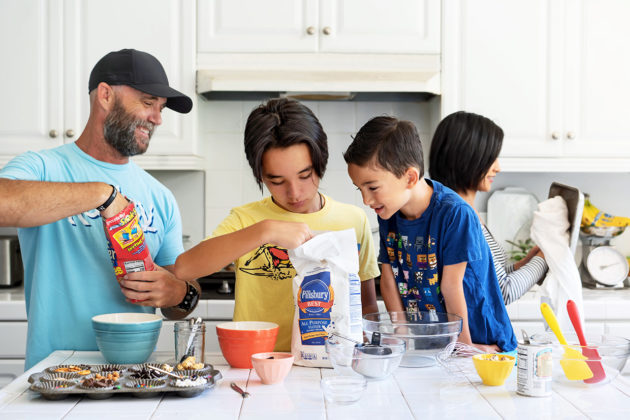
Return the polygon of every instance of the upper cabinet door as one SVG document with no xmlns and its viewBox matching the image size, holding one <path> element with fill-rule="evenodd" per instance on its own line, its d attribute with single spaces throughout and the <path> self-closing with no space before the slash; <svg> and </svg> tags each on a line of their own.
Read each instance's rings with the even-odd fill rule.
<svg viewBox="0 0 630 420">
<path fill-rule="evenodd" d="M 422 53 L 440 53 L 440 0 L 320 0 L 320 16 L 319 39 L 320 52 L 361 53 L 407 53 L 411 54 Z"/>
<path fill-rule="evenodd" d="M 109 52 L 127 48 L 142 50 L 153 54 L 164 67 L 172 87 L 188 95 L 195 101 L 194 82 L 195 50 L 194 3 L 187 0 L 133 0 L 109 0 L 105 2 L 66 0 L 65 15 L 67 24 L 65 33 L 66 125 L 82 130 L 89 114 L 88 91 L 87 87 L 90 71 L 99 59 Z M 152 155 L 195 154 L 193 114 L 180 114 L 165 107 L 162 116 L 162 125 L 156 129 L 147 154 Z"/>
<path fill-rule="evenodd" d="M 563 20 L 555 5 L 561 3 L 548 0 L 498 1 L 494 0 L 476 0 L 472 2 L 446 2 L 443 54 L 443 110 L 444 116 L 458 110 L 479 113 L 493 120 L 504 129 L 505 135 L 501 156 L 554 156 L 561 152 L 561 142 L 553 138 L 562 135 L 562 80 L 557 80 L 558 75 L 562 76 L 561 28 L 557 28 L 557 19 Z"/>
<path fill-rule="evenodd" d="M 569 156 L 589 156 L 630 157 L 630 50 L 627 45 L 630 38 L 630 2 L 623 0 L 582 0 L 567 2 L 566 59 L 566 120 L 564 133 L 565 154 Z"/>
<path fill-rule="evenodd" d="M 313 52 L 317 51 L 318 19 L 318 0 L 199 0 L 197 13 L 199 33 L 198 52 L 230 52 L 234 53 L 281 52 Z"/>
<path fill-rule="evenodd" d="M 60 34 L 62 28 L 61 11 L 58 1 L 18 0 L 2 3 L 2 13 L 0 13 L 0 37 L 2 44 L 3 63 L 0 67 L 0 83 L 3 98 L 0 102 L 0 155 L 14 155 L 27 150 L 38 150 L 59 145 L 63 143 L 62 107 L 62 92 L 63 86 Z"/>
<path fill-rule="evenodd" d="M 272 53 L 276 52 L 303 53 L 329 52 L 352 53 L 440 53 L 440 0 L 214 0 L 198 0 L 199 53 Z"/>
</svg>

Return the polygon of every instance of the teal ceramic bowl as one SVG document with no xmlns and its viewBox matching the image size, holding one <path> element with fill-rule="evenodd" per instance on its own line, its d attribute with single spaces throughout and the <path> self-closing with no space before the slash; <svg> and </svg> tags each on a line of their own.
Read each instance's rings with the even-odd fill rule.
<svg viewBox="0 0 630 420">
<path fill-rule="evenodd" d="M 162 322 L 162 317 L 159 315 L 151 313 L 112 313 L 93 316 L 92 321 L 94 330 L 122 332 L 134 332 L 152 330 L 152 329 L 161 328 Z"/>
<path fill-rule="evenodd" d="M 146 362 L 154 350 L 161 330 L 162 322 L 161 316 L 153 314 L 137 313 L 101 314 L 92 318 L 92 324 L 98 348 L 109 364 L 136 364 Z"/>
</svg>

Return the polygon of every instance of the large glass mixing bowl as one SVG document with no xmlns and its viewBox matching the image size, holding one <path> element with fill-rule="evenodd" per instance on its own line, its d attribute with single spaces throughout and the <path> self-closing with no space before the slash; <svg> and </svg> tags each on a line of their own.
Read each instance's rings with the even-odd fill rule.
<svg viewBox="0 0 630 420">
<path fill-rule="evenodd" d="M 462 328 L 462 318 L 456 315 L 431 311 L 420 311 L 416 312 L 383 312 L 366 314 L 363 318 L 363 329 L 369 341 L 373 332 L 380 332 L 382 337 L 394 337 L 402 339 L 406 342 L 407 350 L 401 361 L 400 366 L 405 367 L 427 367 L 436 364 L 435 356 L 449 344 L 457 340 Z"/>
</svg>

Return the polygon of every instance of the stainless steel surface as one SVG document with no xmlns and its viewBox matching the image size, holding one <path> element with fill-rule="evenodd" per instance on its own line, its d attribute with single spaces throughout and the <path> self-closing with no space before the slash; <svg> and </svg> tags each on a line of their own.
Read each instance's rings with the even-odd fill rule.
<svg viewBox="0 0 630 420">
<path fill-rule="evenodd" d="M 12 287 L 20 284 L 23 280 L 23 269 L 19 246 L 19 242 L 17 236 L 0 236 L 0 287 Z"/>
<path fill-rule="evenodd" d="M 49 137 L 52 138 L 56 138 L 58 135 L 58 131 L 53 129 L 49 131 Z"/>
<path fill-rule="evenodd" d="M 65 136 L 68 138 L 70 138 L 74 137 L 75 133 L 74 130 L 70 129 L 68 129 L 67 131 L 66 129 Z"/>
<path fill-rule="evenodd" d="M 222 377 L 221 373 L 209 364 L 199 371 L 199 375 L 208 381 L 204 384 L 187 387 L 177 387 L 174 379 L 136 379 L 131 376 L 133 368 L 142 365 L 122 365 L 120 377 L 116 382 L 114 387 L 106 388 L 96 388 L 82 387 L 82 381 L 87 378 L 91 378 L 93 374 L 82 377 L 78 375 L 65 382 L 69 387 L 59 387 L 57 383 L 41 379 L 49 376 L 58 375 L 48 369 L 30 375 L 28 380 L 31 384 L 30 389 L 42 395 L 45 399 L 56 400 L 66 398 L 72 395 L 85 396 L 91 399 L 103 399 L 112 397 L 117 394 L 132 394 L 139 398 L 155 396 L 161 393 L 167 393 L 189 398 L 200 394 L 208 389 L 212 389 Z M 146 383 L 150 381 L 159 381 L 155 386 L 136 386 L 137 382 Z M 99 367 L 104 365 L 86 365 L 94 373 L 100 372 Z"/>
</svg>

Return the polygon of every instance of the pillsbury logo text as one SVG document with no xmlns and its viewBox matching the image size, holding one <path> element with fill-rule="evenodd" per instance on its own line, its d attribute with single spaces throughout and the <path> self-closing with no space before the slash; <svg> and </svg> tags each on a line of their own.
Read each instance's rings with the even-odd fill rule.
<svg viewBox="0 0 630 420">
<path fill-rule="evenodd" d="M 323 345 L 327 336 L 326 330 L 331 321 L 331 311 L 334 300 L 334 292 L 331 286 L 331 276 L 330 271 L 326 270 L 318 273 L 307 276 L 302 280 L 297 294 L 297 305 L 299 309 L 298 323 L 300 332 L 300 337 L 303 345 Z"/>
<path fill-rule="evenodd" d="M 302 300 L 309 300 L 311 299 L 326 300 L 327 302 L 329 294 L 328 291 L 323 291 L 319 292 L 312 290 L 302 290 L 301 299 Z"/>
</svg>

